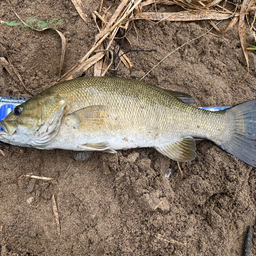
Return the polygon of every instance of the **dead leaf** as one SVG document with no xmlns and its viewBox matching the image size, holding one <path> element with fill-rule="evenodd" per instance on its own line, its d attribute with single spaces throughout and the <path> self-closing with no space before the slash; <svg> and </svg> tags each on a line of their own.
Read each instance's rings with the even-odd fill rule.
<svg viewBox="0 0 256 256">
<path fill-rule="evenodd" d="M 48 27 L 50 28 L 37 29 L 30 26 L 25 22 L 24 22 L 18 14 L 14 11 L 15 14 L 18 18 L 23 24 L 24 25 L 29 28 L 38 32 L 42 32 L 46 30 L 53 30 L 57 32 L 61 39 L 62 44 L 61 57 L 60 63 L 60 67 L 59 76 L 61 73 L 62 67 L 64 62 L 65 54 L 67 45 L 65 36 L 60 31 L 56 29 L 52 28 Z"/>
<path fill-rule="evenodd" d="M 21 83 L 21 84 L 25 90 L 25 91 L 31 95 L 33 95 L 26 87 L 19 73 L 15 67 L 14 67 L 10 61 L 3 57 L 0 57 L 0 64 L 4 66 L 4 67 L 12 78 L 17 82 Z"/>
<path fill-rule="evenodd" d="M 204 10 L 206 11 L 185 11 L 169 13 L 165 13 L 147 12 L 143 12 L 135 15 L 133 19 L 143 19 L 157 21 L 162 21 L 166 20 L 171 21 L 188 21 L 209 20 L 223 20 L 228 19 L 233 16 L 232 15 L 228 13 L 216 11 L 210 11 Z"/>
<path fill-rule="evenodd" d="M 205 8 L 208 8 L 216 5 L 220 3 L 222 0 L 213 0 L 213 1 L 205 5 Z"/>
<path fill-rule="evenodd" d="M 94 68 L 94 76 L 101 76 L 103 69 L 103 58 L 100 59 L 100 60 L 95 63 Z M 99 48 L 99 50 L 103 50 L 103 46 L 102 44 Z"/>
<path fill-rule="evenodd" d="M 67 46 L 66 39 L 62 32 L 58 31 L 60 30 L 55 30 L 59 35 L 61 39 L 62 44 L 61 57 L 60 64 L 59 73 L 59 77 L 61 76 L 61 72 L 63 67 L 65 56 L 65 54 Z"/>
<path fill-rule="evenodd" d="M 110 29 L 113 24 L 117 19 L 129 1 L 130 0 L 123 0 L 118 7 L 108 22 L 104 30 L 103 30 L 99 33 L 100 34 L 96 36 L 96 42 L 99 38 L 103 38 L 102 37 L 110 32 Z"/>
<path fill-rule="evenodd" d="M 175 3 L 175 1 L 169 0 L 145 0 L 147 1 L 143 1 L 141 4 L 141 6 L 146 6 L 152 4 L 168 5 L 174 5 Z"/>
<path fill-rule="evenodd" d="M 82 75 L 82 73 L 93 65 L 98 61 L 103 58 L 105 53 L 103 52 L 99 52 L 97 53 L 82 63 L 78 66 L 74 66 L 77 67 L 73 69 L 72 72 L 71 72 L 66 75 L 63 76 L 65 77 L 61 80 L 60 81 L 70 80 L 78 77 Z"/>
<path fill-rule="evenodd" d="M 237 22 L 239 19 L 238 15 L 237 17 L 236 15 L 231 21 L 228 26 L 225 30 L 220 30 L 211 20 L 210 23 L 214 28 L 215 30 L 222 34 L 224 34 L 234 27 L 234 26 Z"/>
<path fill-rule="evenodd" d="M 248 53 L 246 47 L 246 24 L 245 19 L 248 7 L 249 7 L 251 0 L 244 0 L 241 7 L 239 18 L 239 25 L 238 30 L 239 28 L 239 34 L 241 45 L 246 61 L 247 69 L 247 73 L 244 79 L 237 84 L 239 84 L 245 81 L 247 78 L 249 74 L 249 64 Z"/>
<path fill-rule="evenodd" d="M 118 7 L 108 22 L 104 26 L 104 27 L 96 37 L 94 45 L 91 48 L 80 61 L 61 77 L 60 81 L 68 80 L 77 77 L 87 70 L 91 66 L 103 58 L 106 52 L 110 51 L 110 48 L 122 22 L 129 22 L 128 17 L 133 11 L 143 0 L 131 1 L 127 0 L 123 0 Z M 100 52 L 96 53 L 99 49 L 99 48 L 105 41 L 108 44 L 104 49 L 104 53 Z M 105 17 L 101 19 L 105 21 Z M 97 53 L 94 55 L 92 54 Z M 106 69 L 104 72 L 105 73 Z"/>
<path fill-rule="evenodd" d="M 86 22 L 87 22 L 87 14 L 86 9 L 84 5 L 84 4 L 87 0 L 86 1 L 78 0 L 71 0 L 77 11 L 82 19 Z"/>
</svg>

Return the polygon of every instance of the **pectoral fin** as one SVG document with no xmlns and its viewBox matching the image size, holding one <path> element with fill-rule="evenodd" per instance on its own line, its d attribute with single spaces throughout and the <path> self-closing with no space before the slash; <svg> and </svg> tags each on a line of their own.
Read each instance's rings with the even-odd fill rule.
<svg viewBox="0 0 256 256">
<path fill-rule="evenodd" d="M 77 124 L 75 128 L 79 128 L 85 127 L 88 129 L 93 129 L 97 127 L 101 126 L 105 123 L 107 116 L 107 107 L 102 105 L 92 105 L 94 106 L 89 106 L 79 110 L 69 113 L 66 116 L 67 120 L 69 117 L 73 120 L 78 120 Z"/>
<path fill-rule="evenodd" d="M 105 142 L 101 142 L 103 143 L 90 143 L 84 144 L 79 146 L 79 149 L 86 151 L 104 151 L 110 153 L 116 153 L 116 151 L 114 149 L 110 148 L 109 144 Z"/>
<path fill-rule="evenodd" d="M 186 137 L 181 140 L 177 142 L 167 146 L 161 147 L 156 147 L 156 150 L 162 154 L 176 161 L 180 162 L 184 162 L 192 160 L 194 160 L 196 156 L 195 149 L 196 151 L 196 143 L 193 137 Z"/>
</svg>

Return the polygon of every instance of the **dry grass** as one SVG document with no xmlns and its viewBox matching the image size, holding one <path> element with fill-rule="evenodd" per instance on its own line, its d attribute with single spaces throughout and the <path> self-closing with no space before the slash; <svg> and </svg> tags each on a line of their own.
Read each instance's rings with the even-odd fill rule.
<svg viewBox="0 0 256 256">
<path fill-rule="evenodd" d="M 0 57 L 0 63 L 7 71 L 12 78 L 17 82 L 18 82 L 22 85 L 26 92 L 30 94 L 31 96 L 32 94 L 26 87 L 19 73 L 15 67 L 14 67 L 10 61 L 3 57 Z"/>
<path fill-rule="evenodd" d="M 200 1 L 182 0 L 129 0 L 122 0 L 111 16 L 110 13 L 110 8 L 104 7 L 104 0 L 102 0 L 98 10 L 92 14 L 97 25 L 99 32 L 95 37 L 95 41 L 91 48 L 81 60 L 65 74 L 61 77 L 60 81 L 68 80 L 78 77 L 92 66 L 94 66 L 94 76 L 104 76 L 110 67 L 113 61 L 113 51 L 117 32 L 121 29 L 127 31 L 130 27 L 130 21 L 141 19 L 157 22 L 161 22 L 165 20 L 170 21 L 184 21 L 182 22 L 204 20 L 210 23 L 215 30 L 222 34 L 233 28 L 239 20 L 239 35 L 243 52 L 246 60 L 248 72 L 249 72 L 249 64 L 246 46 L 246 29 L 250 28 L 251 32 L 255 34 L 254 21 L 251 26 L 247 26 L 245 17 L 249 14 L 254 16 L 254 20 L 256 11 L 255 0 L 244 0 L 242 4 L 234 4 L 232 8 L 226 6 L 226 0 L 204 0 Z M 177 5 L 183 8 L 184 11 L 161 13 L 163 12 L 144 12 L 143 9 L 150 5 Z M 86 22 L 87 13 L 81 0 L 71 0 L 82 19 Z M 131 68 L 133 65 L 127 56 L 123 53 L 121 48 L 119 54 L 119 58 L 127 68 Z M 229 20 L 230 20 L 228 27 L 221 31 L 213 21 Z M 241 82 L 247 78 L 249 73 L 246 76 Z"/>
<path fill-rule="evenodd" d="M 62 76 L 61 81 L 68 80 L 75 78 L 79 76 L 83 73 L 89 68 L 95 64 L 94 74 L 98 76 L 102 76 L 106 73 L 110 66 L 106 61 L 103 61 L 103 56 L 105 60 L 108 59 L 108 55 L 112 50 L 115 42 L 114 40 L 116 36 L 118 31 L 120 27 L 127 29 L 130 23 L 129 16 L 132 15 L 134 10 L 138 7 L 142 0 L 134 1 L 123 0 L 114 12 L 110 19 L 107 22 L 107 16 L 104 12 L 101 14 L 96 11 L 93 13 L 95 22 L 99 19 L 100 24 L 96 23 L 99 30 L 99 32 L 96 36 L 94 44 L 84 57 L 73 67 L 65 74 Z M 123 54 L 121 59 L 127 67 L 132 67 L 132 64 L 128 58 L 128 57 Z M 84 15 L 81 13 L 81 9 L 79 1 L 72 1 L 78 11 L 79 15 L 83 18 Z M 102 9 L 103 3 L 102 0 L 100 9 Z M 99 62 L 99 64 L 95 63 Z"/>
<path fill-rule="evenodd" d="M 52 195 L 52 199 L 53 213 L 54 215 L 57 228 L 57 232 L 60 237 L 61 234 L 61 230 L 60 226 L 59 215 L 57 205 L 56 200 L 54 195 Z"/>
<path fill-rule="evenodd" d="M 53 178 L 47 177 L 34 175 L 32 174 L 25 174 L 27 175 L 23 175 L 21 176 L 28 177 L 34 179 L 35 179 L 46 181 L 50 181 L 55 179 Z"/>
<path fill-rule="evenodd" d="M 166 239 L 162 236 L 164 235 L 159 234 L 158 233 L 155 237 L 160 240 L 164 241 L 165 242 L 179 245 L 186 246 L 186 244 L 175 240 L 170 238 Z"/>
<path fill-rule="evenodd" d="M 249 60 L 247 50 L 246 33 L 248 29 L 254 36 L 256 41 L 256 29 L 254 25 L 256 18 L 256 0 L 245 0 L 241 3 L 227 4 L 227 0 L 132 0 L 122 0 L 114 11 L 110 8 L 113 6 L 104 6 L 104 0 L 101 0 L 99 10 L 93 12 L 92 15 L 97 26 L 98 30 L 94 43 L 82 59 L 59 79 L 59 81 L 69 80 L 80 76 L 93 66 L 94 70 L 94 76 L 104 76 L 114 62 L 116 70 L 121 61 L 128 69 L 134 66 L 127 56 L 122 50 L 122 43 L 121 44 L 117 53 L 113 53 L 116 44 L 117 34 L 120 30 L 124 31 L 122 42 L 125 39 L 126 33 L 131 27 L 130 23 L 140 19 L 148 20 L 158 23 L 164 21 L 176 22 L 201 21 L 209 22 L 216 31 L 223 34 L 233 28 L 238 21 L 238 28 L 241 45 L 245 58 L 247 66 L 247 75 L 240 83 L 244 81 L 249 76 Z M 87 2 L 80 0 L 71 0 L 80 16 L 84 22 L 88 22 Z M 16 69 L 6 59 L 0 58 L 1 62 L 12 76 L 21 83 L 25 90 L 29 93 Z M 65 53 L 67 45 L 64 35 L 58 30 L 54 29 L 61 38 L 62 46 L 59 75 L 61 76 L 61 71 L 63 66 Z M 179 6 L 184 10 L 173 12 L 157 12 L 157 5 L 174 5 Z M 231 20 L 226 29 L 220 30 L 214 21 L 218 21 L 227 20 Z M 31 29 L 42 32 L 46 29 L 39 30 L 31 27 L 22 20 L 16 12 L 15 14 L 23 24 Z M 146 7 L 152 5 L 156 12 L 148 12 L 144 11 Z M 116 65 L 116 59 L 120 62 Z M 45 28 L 49 30 L 54 28 Z M 186 43 L 190 43 L 193 39 Z M 169 53 L 166 58 L 170 56 Z"/>
<path fill-rule="evenodd" d="M 242 49 L 246 60 L 247 68 L 247 74 L 245 78 L 239 83 L 242 83 L 248 77 L 249 73 L 249 62 L 248 53 L 246 47 L 246 26 L 245 17 L 247 13 L 247 11 L 250 5 L 251 1 L 252 0 L 244 0 L 241 7 L 239 15 L 239 28 L 238 26 L 239 31 L 239 35 Z"/>
<path fill-rule="evenodd" d="M 41 32 L 45 31 L 46 30 L 53 30 L 57 32 L 61 39 L 62 45 L 61 56 L 59 72 L 59 76 L 61 75 L 61 71 L 64 63 L 65 54 L 67 45 L 65 36 L 60 31 L 56 29 L 52 28 L 37 29 L 30 26 L 25 22 L 22 19 L 15 11 L 14 12 L 17 17 L 23 24 L 24 25 L 29 28 L 36 31 Z"/>
</svg>

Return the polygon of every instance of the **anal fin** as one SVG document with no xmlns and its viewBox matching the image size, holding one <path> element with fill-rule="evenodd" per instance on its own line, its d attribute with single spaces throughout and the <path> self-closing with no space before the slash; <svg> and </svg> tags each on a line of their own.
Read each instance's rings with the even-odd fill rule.
<svg viewBox="0 0 256 256">
<path fill-rule="evenodd" d="M 169 145 L 162 147 L 155 147 L 157 151 L 166 156 L 176 161 L 180 162 L 184 162 L 194 160 L 196 156 L 196 151 L 195 153 L 196 147 L 196 143 L 193 137 L 185 137 L 179 141 Z"/>
</svg>

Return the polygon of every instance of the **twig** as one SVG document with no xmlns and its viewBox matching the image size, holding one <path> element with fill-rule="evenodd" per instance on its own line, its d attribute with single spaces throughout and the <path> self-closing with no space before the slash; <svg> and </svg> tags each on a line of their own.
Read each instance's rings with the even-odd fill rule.
<svg viewBox="0 0 256 256">
<path fill-rule="evenodd" d="M 106 72 L 108 71 L 111 66 L 113 62 L 113 52 L 109 50 L 110 55 L 111 53 L 111 59 L 110 57 L 111 60 L 109 64 L 106 68 L 101 75 L 101 76 L 105 76 Z"/>
<path fill-rule="evenodd" d="M 85 14 L 83 4 L 81 0 L 71 0 L 77 11 L 82 19 L 86 22 L 87 22 L 87 15 Z"/>
<path fill-rule="evenodd" d="M 197 37 L 188 41 L 177 48 L 168 54 L 161 60 L 152 68 L 140 79 L 140 81 L 142 80 L 157 67 L 166 59 L 174 53 L 186 45 L 204 36 L 210 32 L 213 28 L 209 29 L 208 31 Z"/>
<path fill-rule="evenodd" d="M 99 7 L 99 12 L 101 12 L 103 7 L 103 4 L 104 0 L 101 0 L 100 9 Z"/>
<path fill-rule="evenodd" d="M 5 152 L 4 154 L 3 150 L 0 149 L 0 151 L 1 155 L 5 157 Z"/>
<path fill-rule="evenodd" d="M 160 205 L 163 204 L 163 201 L 159 201 L 161 202 L 155 206 L 154 209 L 155 211 L 158 207 L 159 208 Z"/>
<path fill-rule="evenodd" d="M 239 21 L 239 34 L 241 45 L 244 55 L 246 61 L 247 69 L 247 73 L 244 79 L 239 82 L 236 86 L 242 83 L 246 80 L 249 75 L 250 70 L 249 67 L 249 62 L 248 53 L 246 47 L 246 36 L 245 19 L 246 13 L 251 1 L 252 0 L 244 0 L 241 7 Z"/>
<path fill-rule="evenodd" d="M 35 179 L 37 179 L 41 180 L 48 181 L 54 180 L 54 178 L 39 176 L 38 176 L 31 174 L 27 174 L 22 176 L 31 178 Z"/>
<path fill-rule="evenodd" d="M 61 231 L 60 227 L 59 216 L 58 212 L 57 205 L 55 198 L 55 197 L 53 194 L 52 196 L 53 212 L 54 214 L 57 227 L 57 231 L 59 236 L 61 235 Z"/>
<path fill-rule="evenodd" d="M 224 34 L 229 31 L 229 30 L 233 28 L 233 27 L 237 22 L 239 19 L 238 15 L 237 17 L 236 15 L 231 21 L 228 26 L 225 30 L 220 30 L 215 23 L 212 22 L 214 21 L 210 21 L 210 23 L 214 28 L 215 30 L 222 34 Z"/>
<path fill-rule="evenodd" d="M 57 32 L 61 39 L 62 47 L 61 54 L 60 67 L 59 74 L 60 76 L 61 72 L 63 66 L 65 55 L 67 45 L 65 35 L 64 37 L 63 33 L 58 30 L 54 28 L 49 27 L 41 29 L 37 29 L 32 27 L 22 20 L 20 16 L 14 11 L 14 13 L 24 26 L 25 26 L 31 29 L 32 30 L 34 30 L 38 32 L 42 32 L 46 30 L 53 30 Z"/>
<path fill-rule="evenodd" d="M 121 50 L 124 42 L 124 40 L 127 30 L 125 29 L 122 37 L 121 42 L 119 46 L 119 49 L 117 50 L 117 54 L 115 50 L 117 45 L 117 41 L 115 44 L 114 49 L 114 57 L 113 55 L 114 59 L 114 66 L 115 64 L 114 69 L 115 71 L 114 76 L 117 76 L 117 67 L 116 60 L 119 56 Z"/>
<path fill-rule="evenodd" d="M 14 67 L 10 61 L 3 57 L 0 57 L 0 64 L 2 64 L 9 74 L 10 75 L 12 76 L 14 80 L 20 82 L 23 87 L 28 94 L 29 92 L 29 95 L 33 95 L 26 87 L 19 73 L 15 67 Z"/>
<path fill-rule="evenodd" d="M 182 181 L 184 176 L 183 173 L 182 169 L 181 168 L 179 162 L 177 162 L 178 167 L 181 175 L 181 181 Z"/>
<path fill-rule="evenodd" d="M 105 47 L 105 50 L 109 50 L 115 37 L 121 23 L 126 19 L 140 3 L 143 0 L 131 1 L 127 0 L 123 0 L 118 7 L 104 28 L 96 37 L 94 45 L 92 47 L 79 62 L 63 75 L 59 81 L 63 81 L 71 79 L 76 77 L 80 75 L 78 74 L 86 70 L 87 64 L 84 63 L 87 62 L 88 58 L 92 58 L 95 59 L 95 55 L 91 57 L 91 56 L 99 47 L 103 42 L 107 40 L 107 47 Z M 104 58 L 104 53 L 101 57 L 99 58 Z M 99 60 L 95 60 L 97 61 L 93 63 L 95 63 Z"/>
<path fill-rule="evenodd" d="M 171 239 L 169 238 L 168 240 L 164 238 L 163 237 L 161 234 L 159 234 L 155 236 L 156 238 L 166 242 L 171 243 L 182 245 L 185 245 L 186 247 L 186 244 L 181 242 L 175 241 L 177 240 Z"/>
</svg>

